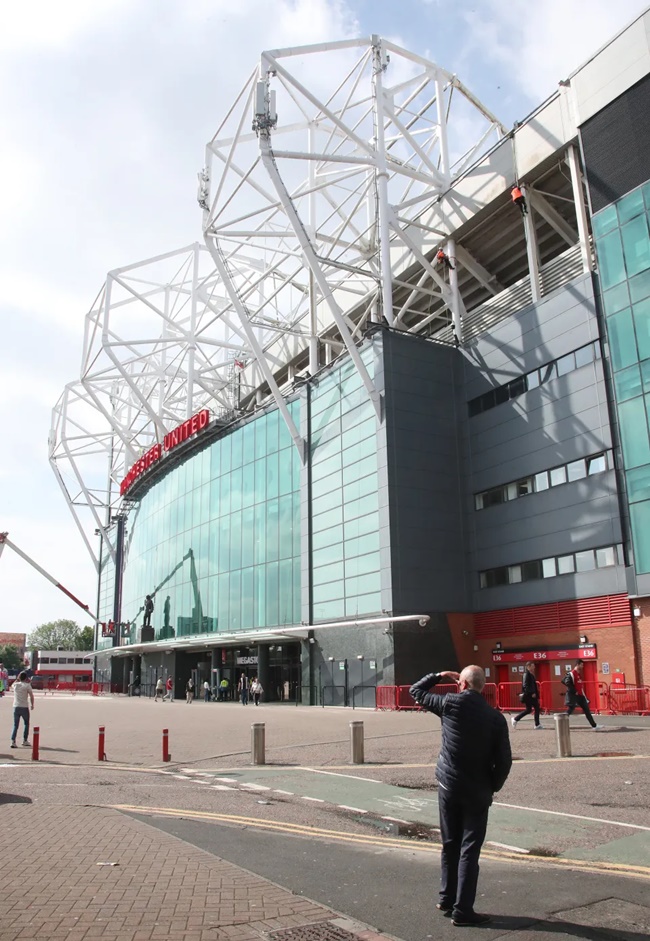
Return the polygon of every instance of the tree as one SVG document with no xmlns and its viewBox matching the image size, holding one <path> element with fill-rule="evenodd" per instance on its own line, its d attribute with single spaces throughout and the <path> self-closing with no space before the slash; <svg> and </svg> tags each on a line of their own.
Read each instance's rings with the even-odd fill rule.
<svg viewBox="0 0 650 941">
<path fill-rule="evenodd" d="M 4 646 L 0 646 L 0 660 L 4 665 L 5 669 L 10 670 L 21 670 L 24 666 L 23 659 L 19 651 L 18 647 L 12 644 L 8 644 Z"/>
<path fill-rule="evenodd" d="M 75 649 L 92 651 L 94 647 L 94 628 L 91 626 L 85 626 L 79 633 L 78 647 Z"/>
<path fill-rule="evenodd" d="M 81 632 L 77 623 L 67 619 L 60 619 L 55 621 L 45 623 L 40 625 L 29 635 L 27 645 L 30 649 L 45 650 L 56 650 L 59 646 L 66 650 L 79 649 L 80 636 Z"/>
</svg>

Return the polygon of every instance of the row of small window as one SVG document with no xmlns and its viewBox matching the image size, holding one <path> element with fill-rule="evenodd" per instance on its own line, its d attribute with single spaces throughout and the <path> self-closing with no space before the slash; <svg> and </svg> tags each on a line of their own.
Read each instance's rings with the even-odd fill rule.
<svg viewBox="0 0 650 941">
<path fill-rule="evenodd" d="M 574 553 L 490 569 L 479 573 L 480 589 L 506 585 L 576 573 L 580 573 L 624 563 L 621 545 L 617 545 L 579 551 Z"/>
<path fill-rule="evenodd" d="M 475 509 L 479 510 L 508 502 L 529 494 L 540 492 L 556 486 L 586 478 L 613 468 L 613 458 L 611 452 L 604 452 L 592 456 L 574 461 L 518 480 L 480 493 L 475 494 Z"/>
<path fill-rule="evenodd" d="M 526 392 L 544 385 L 553 379 L 571 372 L 601 358 L 600 341 L 594 341 L 511 381 L 495 388 L 469 401 L 468 408 L 469 416 L 472 417 L 506 402 L 516 398 Z"/>
<path fill-rule="evenodd" d="M 41 665 L 46 664 L 85 664 L 84 658 L 69 658 L 63 657 L 57 658 L 39 657 L 39 662 Z"/>
</svg>

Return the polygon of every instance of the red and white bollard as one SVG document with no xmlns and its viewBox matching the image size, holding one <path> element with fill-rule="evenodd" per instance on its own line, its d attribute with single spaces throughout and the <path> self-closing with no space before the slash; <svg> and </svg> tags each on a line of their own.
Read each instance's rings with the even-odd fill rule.
<svg viewBox="0 0 650 941">
<path fill-rule="evenodd" d="M 169 750 L 169 729 L 163 729 L 162 734 L 162 758 L 163 762 L 169 762 L 171 758 Z"/>
<path fill-rule="evenodd" d="M 99 727 L 98 744 L 98 761 L 106 761 L 107 757 L 105 751 L 105 727 Z"/>
<path fill-rule="evenodd" d="M 33 730 L 32 743 L 32 761 L 39 761 L 39 753 L 40 731 L 40 727 L 34 726 Z"/>
</svg>

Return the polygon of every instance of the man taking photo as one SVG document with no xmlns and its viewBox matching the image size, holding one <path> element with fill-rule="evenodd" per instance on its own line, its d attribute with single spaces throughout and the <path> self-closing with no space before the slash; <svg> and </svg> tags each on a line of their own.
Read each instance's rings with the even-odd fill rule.
<svg viewBox="0 0 650 941">
<path fill-rule="evenodd" d="M 428 674 L 410 688 L 410 695 L 421 707 L 438 715 L 442 723 L 442 741 L 436 769 L 442 849 L 440 899 L 436 907 L 446 915 L 450 915 L 455 926 L 476 926 L 489 922 L 491 917 L 474 911 L 479 869 L 479 857 L 486 833 L 489 809 L 495 792 L 501 789 L 511 769 L 512 757 L 506 719 L 481 696 L 486 680 L 483 669 L 475 665 L 464 667 L 460 674 L 450 671 Z M 442 695 L 429 691 L 441 682 L 456 682 L 459 691 Z"/>
</svg>

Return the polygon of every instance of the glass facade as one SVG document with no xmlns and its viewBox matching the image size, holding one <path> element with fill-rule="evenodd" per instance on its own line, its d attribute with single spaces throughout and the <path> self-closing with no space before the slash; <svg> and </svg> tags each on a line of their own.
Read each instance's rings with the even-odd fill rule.
<svg viewBox="0 0 650 941">
<path fill-rule="evenodd" d="M 636 573 L 650 573 L 650 426 L 650 182 L 636 189 L 594 216 L 593 225 L 600 274 L 603 306 L 606 320 L 628 495 Z"/>
<path fill-rule="evenodd" d="M 311 389 L 311 477 L 313 620 L 317 622 L 381 612 L 377 448 L 377 421 L 375 411 L 354 364 L 350 360 L 330 372 Z M 374 348 L 370 345 L 361 354 L 370 375 L 374 374 Z"/>
<path fill-rule="evenodd" d="M 276 409 L 258 417 L 217 440 L 173 470 L 150 488 L 130 515 L 127 525 L 121 618 L 141 628 L 145 594 L 153 594 L 156 606 L 152 619 L 156 640 L 188 635 L 293 625 L 300 622 L 300 458 L 280 413 Z M 300 402 L 287 403 L 298 424 Z"/>
</svg>

